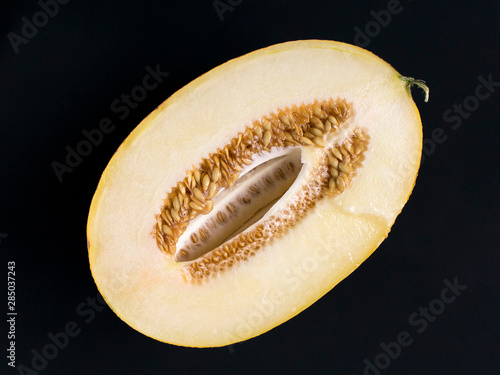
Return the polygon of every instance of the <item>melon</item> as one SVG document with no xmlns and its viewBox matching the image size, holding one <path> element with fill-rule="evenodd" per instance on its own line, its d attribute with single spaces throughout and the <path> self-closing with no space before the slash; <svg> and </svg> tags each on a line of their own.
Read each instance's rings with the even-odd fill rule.
<svg viewBox="0 0 500 375">
<path fill-rule="evenodd" d="M 170 344 L 193 347 L 217 347 L 243 341 L 268 331 L 298 314 L 319 299 L 358 267 L 385 239 L 413 189 L 419 166 L 422 147 L 422 130 L 420 116 L 409 90 L 414 85 L 423 89 L 427 100 L 428 90 L 423 81 L 402 76 L 386 62 L 360 47 L 332 41 L 308 40 L 283 43 L 255 51 L 217 67 L 188 84 L 165 101 L 136 127 L 115 153 L 102 175 L 90 207 L 87 229 L 89 260 L 93 277 L 101 294 L 114 312 L 130 326 L 147 336 Z"/>
</svg>

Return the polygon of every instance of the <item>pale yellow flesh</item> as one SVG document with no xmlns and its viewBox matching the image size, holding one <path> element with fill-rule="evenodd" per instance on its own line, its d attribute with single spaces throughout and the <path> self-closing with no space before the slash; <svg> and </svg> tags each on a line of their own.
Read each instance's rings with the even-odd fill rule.
<svg viewBox="0 0 500 375">
<path fill-rule="evenodd" d="M 88 224 L 89 254 L 92 273 L 101 293 L 111 307 L 125 322 L 146 335 L 171 344 L 200 347 L 228 345 L 263 333 L 289 319 L 313 303 L 349 274 L 373 252 L 386 236 L 412 190 L 419 164 L 422 136 L 419 114 L 398 73 L 389 65 L 372 54 L 357 47 L 331 41 L 302 41 L 281 44 L 257 51 L 229 62 L 209 72 L 177 92 L 142 122 L 123 143 L 106 168 L 92 202 Z M 355 109 L 349 127 L 362 127 L 371 138 L 366 158 L 351 187 L 338 197 L 324 199 L 284 237 L 276 240 L 245 263 L 241 263 L 200 285 L 186 283 L 181 276 L 180 267 L 158 249 L 152 231 L 162 203 L 172 186 L 184 178 L 186 171 L 263 116 L 287 107 L 330 98 L 345 98 Z"/>
</svg>

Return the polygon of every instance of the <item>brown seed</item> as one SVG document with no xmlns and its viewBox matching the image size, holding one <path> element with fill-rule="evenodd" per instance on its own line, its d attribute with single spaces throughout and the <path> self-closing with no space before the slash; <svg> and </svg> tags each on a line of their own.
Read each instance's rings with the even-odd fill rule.
<svg viewBox="0 0 500 375">
<path fill-rule="evenodd" d="M 160 243 L 159 245 L 161 249 L 165 252 L 169 253 L 169 251 L 170 253 L 169 248 L 167 244 L 162 244 Z"/>
<path fill-rule="evenodd" d="M 329 163 L 332 167 L 337 168 L 338 168 L 338 159 L 332 155 L 330 154 L 328 154 L 328 157 Z"/>
<path fill-rule="evenodd" d="M 220 212 L 217 213 L 217 218 L 220 223 L 223 223 L 224 221 L 224 217 L 222 213 Z M 227 246 L 226 244 L 225 246 Z"/>
<path fill-rule="evenodd" d="M 344 179 L 340 176 L 336 178 L 336 186 L 339 191 L 342 192 L 344 191 L 345 187 Z"/>
<path fill-rule="evenodd" d="M 215 183 L 216 182 L 219 180 L 220 176 L 220 169 L 217 167 L 215 167 L 212 171 L 212 179 Z"/>
<path fill-rule="evenodd" d="M 193 178 L 191 173 L 188 173 L 185 179 L 184 180 L 184 185 L 188 187 L 190 187 L 192 183 Z"/>
<path fill-rule="evenodd" d="M 353 147 L 352 149 L 352 144 L 348 141 L 344 143 L 344 146 L 346 149 L 350 154 L 354 154 Z"/>
<path fill-rule="evenodd" d="M 208 194 L 210 198 L 214 198 L 216 196 L 217 192 L 216 186 L 214 182 L 211 182 L 209 185 L 208 190 Z"/>
<path fill-rule="evenodd" d="M 190 207 L 197 211 L 201 211 L 203 210 L 203 206 L 200 205 L 194 201 L 191 201 L 189 204 Z"/>
<path fill-rule="evenodd" d="M 224 160 L 221 160 L 221 170 L 223 174 L 224 172 L 229 170 L 229 168 L 227 164 Z"/>
<path fill-rule="evenodd" d="M 314 115 L 320 118 L 322 118 L 326 117 L 326 113 L 319 108 L 320 107 L 314 106 L 312 108 Z"/>
<path fill-rule="evenodd" d="M 325 131 L 325 124 L 322 122 L 320 121 L 315 124 L 314 123 L 314 127 L 318 128 L 320 130 L 324 133 Z"/>
<path fill-rule="evenodd" d="M 170 214 L 171 214 L 173 219 L 178 222 L 182 221 L 181 220 L 179 213 L 173 208 L 170 209 Z"/>
<path fill-rule="evenodd" d="M 161 232 L 157 232 L 156 235 L 156 239 L 157 243 L 164 243 L 164 239 Z"/>
<path fill-rule="evenodd" d="M 302 143 L 308 145 L 314 146 L 314 143 L 308 138 L 304 136 L 302 136 L 301 139 Z"/>
<path fill-rule="evenodd" d="M 191 198 L 191 202 L 192 201 L 198 205 L 203 207 L 204 204 L 203 203 L 204 200 L 201 200 L 201 201 L 196 198 L 197 197 L 192 196 Z"/>
<path fill-rule="evenodd" d="M 218 155 L 214 155 L 213 158 L 214 162 L 217 167 L 220 167 L 220 159 Z"/>
<path fill-rule="evenodd" d="M 204 200 L 204 196 L 200 189 L 196 187 L 192 190 L 193 192 L 194 198 L 195 196 L 198 200 L 202 201 Z"/>
<path fill-rule="evenodd" d="M 284 132 L 284 136 L 287 141 L 292 142 L 294 141 L 293 136 L 288 132 Z"/>
<path fill-rule="evenodd" d="M 314 143 L 315 144 L 320 147 L 325 147 L 325 143 L 323 139 L 319 137 L 314 137 L 312 140 Z"/>
<path fill-rule="evenodd" d="M 333 126 L 337 126 L 338 128 L 339 124 L 339 123 L 337 119 L 333 116 L 328 116 L 328 120 L 331 124 Z"/>
<path fill-rule="evenodd" d="M 174 197 L 174 199 L 172 201 L 172 205 L 173 205 L 175 210 L 178 211 L 181 209 L 181 202 L 180 202 L 178 197 Z"/>
<path fill-rule="evenodd" d="M 156 227 L 156 231 L 158 232 L 162 230 L 161 229 L 163 225 L 163 221 L 160 214 L 156 218 L 157 223 Z"/>
<path fill-rule="evenodd" d="M 361 144 L 356 144 L 354 147 L 354 153 L 355 155 L 359 155 L 364 149 L 364 146 Z"/>
<path fill-rule="evenodd" d="M 277 170 L 276 171 L 275 173 L 278 178 L 285 179 L 286 175 L 281 168 Z"/>
<path fill-rule="evenodd" d="M 362 141 L 367 139 L 366 138 L 366 137 L 364 133 L 361 129 L 357 128 L 359 129 L 355 129 L 354 132 L 357 138 Z"/>
<path fill-rule="evenodd" d="M 274 130 L 282 128 L 282 126 L 280 122 L 274 117 L 273 118 L 272 116 L 271 121 L 272 126 L 270 130 L 271 130 L 275 129 Z"/>
<path fill-rule="evenodd" d="M 207 235 L 203 229 L 201 229 L 200 228 L 199 233 L 204 240 L 208 239 L 207 238 Z"/>
<path fill-rule="evenodd" d="M 347 113 L 347 107 L 345 103 L 340 103 L 339 106 L 339 112 L 343 115 L 341 116 L 345 116 Z"/>
<path fill-rule="evenodd" d="M 333 112 L 337 117 L 339 114 L 339 112 L 336 104 L 332 103 L 330 107 L 331 112 Z"/>
<path fill-rule="evenodd" d="M 339 171 L 333 167 L 330 167 L 329 170 L 330 173 L 333 178 L 335 178 L 339 176 Z"/>
<path fill-rule="evenodd" d="M 247 142 L 251 142 L 253 140 L 254 136 L 253 132 L 249 129 L 247 128 L 245 131 L 245 137 L 247 141 Z"/>
<path fill-rule="evenodd" d="M 186 189 L 185 185 L 181 182 L 178 183 L 178 188 L 181 194 L 184 196 L 186 195 Z"/>
<path fill-rule="evenodd" d="M 171 223 L 171 220 L 169 220 L 168 216 L 167 216 L 165 211 L 163 210 L 162 209 L 161 216 L 165 222 L 170 223 Z"/>
<path fill-rule="evenodd" d="M 270 143 L 271 138 L 272 134 L 271 134 L 270 130 L 266 130 L 264 133 L 263 138 L 263 145 L 266 146 Z"/>
<path fill-rule="evenodd" d="M 352 172 L 352 166 L 351 168 L 350 164 L 346 164 L 342 162 L 338 164 L 340 165 L 339 166 L 340 170 L 347 174 Z"/>
<path fill-rule="evenodd" d="M 248 189 L 255 194 L 259 194 L 260 192 L 260 190 L 255 186 L 253 185 Z"/>
<path fill-rule="evenodd" d="M 193 175 L 191 182 L 191 185 L 189 187 L 191 191 L 198 183 L 194 177 L 194 172 Z"/>
<path fill-rule="evenodd" d="M 240 145 L 243 137 L 244 136 L 240 133 L 238 137 L 237 144 L 236 142 L 236 147 L 237 149 Z"/>
<path fill-rule="evenodd" d="M 207 214 L 211 212 L 213 208 L 213 202 L 212 200 L 208 200 L 202 212 L 202 214 Z"/>
<path fill-rule="evenodd" d="M 318 127 L 323 126 L 323 125 L 320 119 L 316 117 L 312 117 L 310 121 L 314 126 Z"/>
<path fill-rule="evenodd" d="M 193 176 L 197 183 L 200 184 L 201 182 L 201 174 L 199 170 L 195 170 L 193 173 Z"/>
<path fill-rule="evenodd" d="M 228 177 L 227 181 L 228 181 L 229 186 L 232 186 L 238 178 L 239 177 L 239 173 L 234 173 L 229 176 Z M 240 169 L 241 171 L 241 168 Z"/>
<path fill-rule="evenodd" d="M 286 115 L 282 113 L 280 113 L 278 117 L 280 118 L 278 119 L 286 125 L 290 125 L 290 123 Z"/>
<path fill-rule="evenodd" d="M 173 223 L 173 219 L 170 213 L 170 210 L 165 210 L 164 212 L 168 219 L 168 221 L 166 220 L 167 222 L 172 223 Z"/>
<path fill-rule="evenodd" d="M 325 133 L 329 133 L 332 129 L 331 123 L 327 120 L 326 120 L 324 125 L 324 129 Z"/>
<path fill-rule="evenodd" d="M 324 135 L 323 131 L 318 128 L 314 127 L 313 127 L 309 129 L 309 132 L 315 136 L 320 137 L 322 137 Z"/>
<path fill-rule="evenodd" d="M 310 132 L 306 132 L 305 131 L 304 136 L 312 140 L 315 136 Z"/>
<path fill-rule="evenodd" d="M 196 242 L 197 244 L 199 240 L 196 234 L 194 233 L 193 233 L 190 238 L 192 242 L 196 244 Z"/>
<path fill-rule="evenodd" d="M 329 181 L 329 189 L 332 190 L 336 188 L 336 183 L 334 178 L 330 178 Z"/>
<path fill-rule="evenodd" d="M 183 256 L 181 257 L 186 257 L 188 254 L 189 253 L 185 250 L 183 249 L 179 251 L 181 252 L 179 253 Z"/>
<path fill-rule="evenodd" d="M 271 123 L 267 120 L 263 120 L 262 125 L 264 129 L 264 130 L 269 131 L 271 131 L 272 128 Z"/>
<path fill-rule="evenodd" d="M 341 145 L 340 148 L 341 153 L 346 157 L 350 155 L 346 148 L 345 149 L 345 145 Z"/>
<path fill-rule="evenodd" d="M 211 181 L 210 182 L 210 177 L 206 174 L 204 174 L 202 178 L 202 184 L 203 190 L 207 190 L 208 187 Z"/>
<path fill-rule="evenodd" d="M 232 213 L 233 214 L 234 214 L 236 210 L 234 205 L 230 203 L 226 206 L 226 209 Z"/>
<path fill-rule="evenodd" d="M 261 124 L 255 124 L 253 128 L 253 132 L 260 138 L 262 137 L 262 129 L 260 125 Z"/>
<path fill-rule="evenodd" d="M 342 154 L 338 148 L 338 147 L 334 148 L 332 150 L 333 155 L 338 159 L 341 160 L 343 159 L 343 155 Z"/>
</svg>

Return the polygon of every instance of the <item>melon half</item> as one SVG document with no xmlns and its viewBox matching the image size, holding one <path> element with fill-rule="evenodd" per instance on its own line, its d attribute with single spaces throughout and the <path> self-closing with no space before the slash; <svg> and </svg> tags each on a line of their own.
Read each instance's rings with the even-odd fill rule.
<svg viewBox="0 0 500 375">
<path fill-rule="evenodd" d="M 89 257 L 92 274 L 102 296 L 117 315 L 137 331 L 162 342 L 191 347 L 213 347 L 227 345 L 257 336 L 288 320 L 311 305 L 357 268 L 383 241 L 412 191 L 419 166 L 422 144 L 421 119 L 410 94 L 410 86 L 416 84 L 428 92 L 423 82 L 402 76 L 388 64 L 371 53 L 355 46 L 331 41 L 308 40 L 284 43 L 259 50 L 230 61 L 208 72 L 175 93 L 140 123 L 119 148 L 104 171 L 91 205 L 87 228 Z"/>
</svg>

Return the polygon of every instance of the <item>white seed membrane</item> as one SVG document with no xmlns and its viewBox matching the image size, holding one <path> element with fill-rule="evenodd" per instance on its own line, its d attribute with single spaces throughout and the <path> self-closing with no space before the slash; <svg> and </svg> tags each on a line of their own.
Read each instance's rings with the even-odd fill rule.
<svg viewBox="0 0 500 375">
<path fill-rule="evenodd" d="M 422 136 L 419 114 L 399 75 L 391 66 L 372 54 L 355 46 L 323 41 L 305 41 L 276 45 L 233 60 L 209 72 L 177 92 L 142 122 L 123 143 L 106 168 L 92 202 L 88 225 L 89 257 L 92 273 L 100 292 L 115 313 L 135 329 L 153 338 L 173 344 L 200 347 L 223 346 L 259 335 L 294 316 L 312 304 L 357 268 L 383 241 L 413 188 L 421 154 Z M 222 149 L 234 136 L 263 117 L 283 109 L 331 99 L 343 98 L 352 105 L 353 113 L 346 125 L 346 134 L 352 134 L 357 127 L 371 137 L 360 169 L 341 195 L 322 199 L 284 235 L 271 241 L 245 261 L 199 283 L 186 282 L 185 265 L 160 251 L 153 231 L 167 192 L 203 159 L 218 149 Z M 261 219 L 274 215 L 284 209 L 284 202 L 300 203 L 291 198 L 323 151 L 317 147 L 305 147 L 302 153 L 302 168 L 295 182 Z M 325 137 L 325 150 L 339 142 Z"/>
<path fill-rule="evenodd" d="M 208 215 L 201 215 L 192 220 L 177 242 L 177 250 L 174 260 L 178 262 L 193 260 L 221 245 L 259 220 L 269 209 L 288 189 L 292 185 L 300 171 L 301 164 L 300 159 L 300 149 L 294 148 L 288 150 L 288 154 L 276 158 L 272 158 L 268 161 L 259 165 L 238 179 L 234 185 L 228 189 L 224 190 L 213 201 L 214 208 Z M 185 255 L 181 253 L 184 249 Z"/>
</svg>

